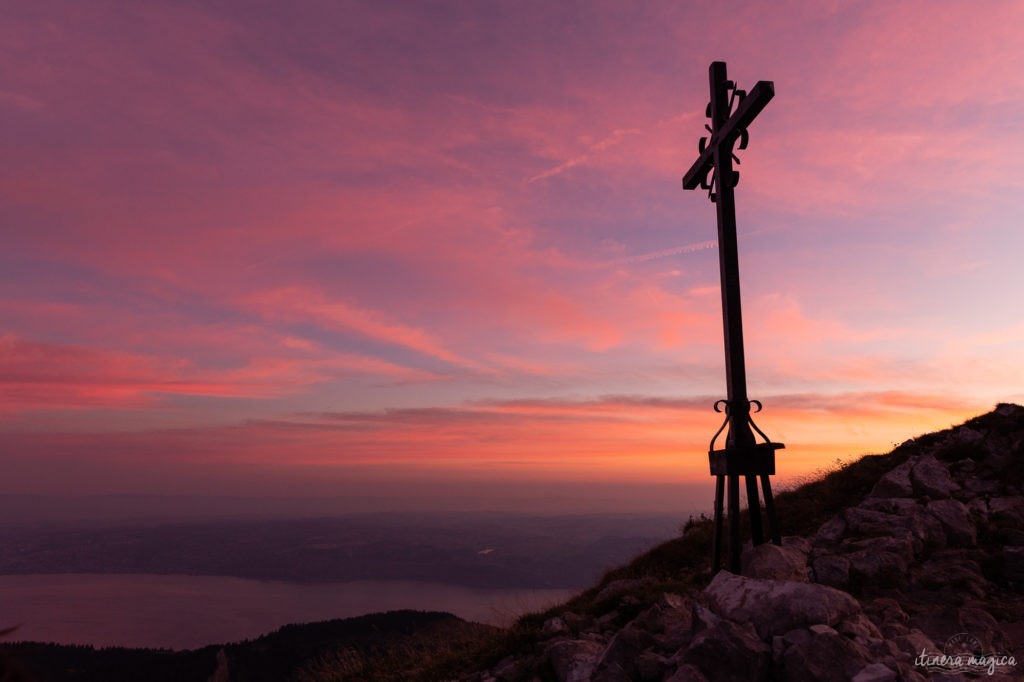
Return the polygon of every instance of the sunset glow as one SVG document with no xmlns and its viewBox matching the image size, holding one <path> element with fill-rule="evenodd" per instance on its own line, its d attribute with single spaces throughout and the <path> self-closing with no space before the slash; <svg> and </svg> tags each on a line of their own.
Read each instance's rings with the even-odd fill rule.
<svg viewBox="0 0 1024 682">
<path fill-rule="evenodd" d="M 998 402 L 1024 402 L 1024 327 L 1020 313 L 1024 217 L 1024 6 L 1017 2 L 549 3 L 223 2 L 17 2 L 0 9 L 0 115 L 4 139 L 0 183 L 0 493 L 309 495 L 400 494 L 457 484 L 495 497 L 508 485 L 709 484 L 706 450 L 721 418 L 710 407 L 725 391 L 714 207 L 703 193 L 681 191 L 680 178 L 698 153 L 710 61 L 724 59 L 741 88 L 772 79 L 777 94 L 752 127 L 742 162 L 737 204 L 749 394 L 765 404 L 757 423 L 788 448 L 778 455 L 783 482 L 987 411 Z"/>
</svg>

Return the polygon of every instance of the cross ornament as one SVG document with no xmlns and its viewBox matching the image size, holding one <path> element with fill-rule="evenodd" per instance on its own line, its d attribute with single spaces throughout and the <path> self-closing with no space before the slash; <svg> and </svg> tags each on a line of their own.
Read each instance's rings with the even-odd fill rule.
<svg viewBox="0 0 1024 682">
<path fill-rule="evenodd" d="M 773 544 L 781 544 L 769 476 L 775 473 L 775 451 L 784 448 L 784 444 L 772 442 L 754 423 L 750 414 L 761 410 L 761 402 L 747 398 L 745 361 L 744 357 L 734 193 L 740 174 L 732 168 L 740 163 L 733 148 L 744 149 L 748 142 L 747 127 L 775 95 L 772 81 L 759 81 L 748 94 L 727 78 L 726 63 L 715 61 L 709 67 L 711 97 L 706 110 L 711 125 L 704 125 L 710 136 L 700 138 L 698 157 L 683 177 L 683 190 L 705 189 L 717 210 L 718 238 L 726 368 L 727 399 L 716 401 L 715 412 L 724 412 L 725 420 L 711 441 L 709 456 L 711 474 L 716 478 L 712 572 L 719 570 L 722 556 L 723 496 L 728 482 L 729 571 L 740 573 L 740 539 L 739 477 L 744 476 L 753 545 L 763 544 L 765 540 L 758 490 L 758 478 L 763 491 L 768 535 Z M 725 448 L 715 450 L 715 441 L 727 426 Z M 763 443 L 755 440 L 754 431 L 763 438 Z"/>
</svg>

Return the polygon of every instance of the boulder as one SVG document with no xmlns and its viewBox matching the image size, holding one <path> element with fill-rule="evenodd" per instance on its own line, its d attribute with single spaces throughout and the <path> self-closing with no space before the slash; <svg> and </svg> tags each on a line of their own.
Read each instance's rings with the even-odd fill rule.
<svg viewBox="0 0 1024 682">
<path fill-rule="evenodd" d="M 813 550 L 813 544 L 806 538 L 798 536 L 786 536 L 781 538 L 783 547 L 791 548 L 808 556 Z"/>
<path fill-rule="evenodd" d="M 839 555 L 822 555 L 815 559 L 812 565 L 815 582 L 836 588 L 844 590 L 848 587 L 850 563 L 846 557 Z"/>
<path fill-rule="evenodd" d="M 636 667 L 638 679 L 642 682 L 661 682 L 664 678 L 671 665 L 669 659 L 652 651 L 643 651 L 638 656 L 636 662 Z"/>
<path fill-rule="evenodd" d="M 692 632 L 692 604 L 677 594 L 664 593 L 655 604 L 641 613 L 630 623 L 630 627 L 640 628 L 653 634 L 657 648 L 666 651 L 676 651 L 688 642 Z"/>
<path fill-rule="evenodd" d="M 783 657 L 782 679 L 797 682 L 804 682 L 808 680 L 841 680 L 850 679 L 869 664 L 869 654 L 865 648 L 849 639 L 833 631 L 814 632 L 807 641 L 788 648 Z"/>
<path fill-rule="evenodd" d="M 986 594 L 988 587 L 988 582 L 982 573 L 981 566 L 972 558 L 961 551 L 951 550 L 940 553 L 917 567 L 912 572 L 914 584 L 919 587 L 949 591 L 959 595 L 969 594 L 980 597 Z"/>
<path fill-rule="evenodd" d="M 541 631 L 543 635 L 550 636 L 571 634 L 571 630 L 565 621 L 565 620 L 559 617 L 552 617 L 544 622 Z"/>
<path fill-rule="evenodd" d="M 773 665 L 777 668 L 782 668 L 785 651 L 790 647 L 808 640 L 812 637 L 810 630 L 801 628 L 789 631 L 783 635 L 775 635 L 772 639 L 772 655 Z"/>
<path fill-rule="evenodd" d="M 824 585 L 791 581 L 773 581 L 742 577 L 721 570 L 704 591 L 711 610 L 719 616 L 737 622 L 751 622 L 763 640 L 796 628 L 822 623 L 833 626 L 847 616 L 860 611 L 860 604 L 849 594 Z"/>
<path fill-rule="evenodd" d="M 514 656 L 508 656 L 497 664 L 491 671 L 492 676 L 499 682 L 512 682 L 516 680 L 521 680 L 528 675 L 531 667 L 531 663 L 530 659 L 525 659 Z"/>
<path fill-rule="evenodd" d="M 998 525 L 1014 528 L 1019 528 L 1024 527 L 1024 498 L 1017 496 L 1011 497 L 996 497 L 989 500 L 989 519 L 994 523 Z"/>
<path fill-rule="evenodd" d="M 851 680 L 851 682 L 894 682 L 898 679 L 897 672 L 881 663 L 871 663 L 859 671 Z"/>
<path fill-rule="evenodd" d="M 1002 483 L 998 480 L 974 477 L 969 477 L 964 482 L 964 487 L 968 493 L 976 495 L 982 494 L 987 495 L 991 495 L 999 492 L 1002 487 Z"/>
<path fill-rule="evenodd" d="M 847 555 L 850 567 L 850 583 L 860 589 L 880 587 L 904 586 L 907 580 L 908 561 L 900 554 L 890 551 L 871 549 L 864 549 Z"/>
<path fill-rule="evenodd" d="M 791 580 L 803 582 L 808 582 L 807 559 L 807 554 L 791 546 L 778 546 L 768 543 L 745 549 L 741 557 L 742 575 L 752 578 L 776 580 Z"/>
<path fill-rule="evenodd" d="M 551 664 L 558 682 L 589 682 L 592 678 L 595 670 L 605 647 L 597 642 L 588 640 L 579 639 L 555 641 L 546 648 L 546 655 Z"/>
<path fill-rule="evenodd" d="M 913 561 L 915 555 L 913 539 L 908 533 L 899 537 L 871 537 L 858 540 L 850 540 L 844 541 L 842 549 L 849 552 L 867 551 L 872 552 L 888 552 L 900 556 L 903 560 L 908 562 Z"/>
<path fill-rule="evenodd" d="M 754 682 L 768 679 L 771 659 L 769 647 L 759 638 L 758 634 L 749 622 L 742 625 L 723 619 L 713 627 L 705 630 L 695 636 L 682 658 L 683 663 L 695 666 L 709 679 L 717 681 Z"/>
<path fill-rule="evenodd" d="M 910 476 L 911 469 L 913 465 L 913 461 L 907 461 L 893 469 L 881 477 L 869 493 L 869 497 L 884 498 L 908 498 L 913 496 L 914 492 Z"/>
<path fill-rule="evenodd" d="M 977 606 L 965 606 L 957 611 L 957 621 L 962 631 L 967 632 L 980 640 L 985 652 L 998 651 L 1006 651 L 1011 647 L 1011 642 L 992 615 L 987 611 Z"/>
<path fill-rule="evenodd" d="M 1024 547 L 1018 546 L 1004 547 L 1000 555 L 999 568 L 1000 575 L 1003 579 L 1017 583 L 1024 583 Z"/>
<path fill-rule="evenodd" d="M 628 681 L 638 675 L 637 660 L 641 652 L 653 643 L 653 635 L 643 629 L 627 626 L 614 635 L 598 662 L 592 680 L 596 682 L 617 682 L 621 680 Z"/>
<path fill-rule="evenodd" d="M 863 500 L 858 506 L 865 509 L 891 514 L 909 514 L 919 507 L 917 500 L 909 497 L 890 497 L 872 496 Z"/>
<path fill-rule="evenodd" d="M 952 493 L 960 488 L 952 479 L 946 466 L 940 462 L 931 454 L 921 456 L 911 469 L 910 476 L 914 491 L 918 495 L 936 499 L 949 498 Z"/>
<path fill-rule="evenodd" d="M 871 616 L 876 624 L 891 623 L 905 625 L 909 622 L 910 618 L 899 601 L 890 597 L 880 597 L 871 600 L 865 603 L 865 610 L 869 616 Z"/>
<path fill-rule="evenodd" d="M 940 522 L 945 532 L 948 545 L 952 547 L 974 547 L 977 543 L 977 529 L 968 509 L 963 503 L 953 499 L 929 501 L 926 508 L 928 513 Z"/>
<path fill-rule="evenodd" d="M 841 516 L 837 516 L 822 524 L 817 531 L 813 539 L 813 544 L 819 546 L 830 546 L 838 543 L 843 537 L 846 531 L 846 524 Z"/>
<path fill-rule="evenodd" d="M 837 628 L 839 633 L 853 639 L 861 638 L 866 641 L 880 639 L 882 638 L 882 634 L 872 621 L 864 613 L 855 613 L 841 621 Z"/>
<path fill-rule="evenodd" d="M 670 677 L 666 678 L 664 682 L 709 682 L 707 677 L 695 666 L 690 664 L 684 664 L 677 669 Z"/>
<path fill-rule="evenodd" d="M 594 603 L 598 603 L 610 600 L 630 594 L 654 582 L 646 577 L 641 579 L 620 579 L 609 582 L 594 598 Z"/>
<path fill-rule="evenodd" d="M 717 625 L 722 619 L 706 607 L 700 604 L 695 604 L 692 611 L 692 633 L 696 634 L 706 629 L 709 629 Z"/>
<path fill-rule="evenodd" d="M 846 523 L 847 535 L 874 536 L 893 535 L 895 529 L 899 528 L 900 517 L 887 513 L 859 507 L 849 507 L 843 511 L 843 518 Z"/>
</svg>

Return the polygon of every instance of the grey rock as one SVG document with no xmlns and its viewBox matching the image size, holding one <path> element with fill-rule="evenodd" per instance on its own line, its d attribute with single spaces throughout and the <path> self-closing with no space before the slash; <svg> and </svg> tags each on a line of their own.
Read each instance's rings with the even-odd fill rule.
<svg viewBox="0 0 1024 682">
<path fill-rule="evenodd" d="M 647 585 L 652 584 L 653 581 L 646 579 L 622 579 L 609 582 L 594 598 L 594 603 L 598 603 L 630 594 Z"/>
<path fill-rule="evenodd" d="M 809 641 L 788 648 L 783 657 L 782 679 L 803 682 L 810 680 L 837 680 L 850 679 L 869 663 L 869 654 L 865 648 L 833 631 L 814 634 Z"/>
<path fill-rule="evenodd" d="M 927 507 L 927 512 L 941 523 L 945 532 L 948 545 L 954 547 L 974 547 L 977 543 L 977 529 L 968 509 L 963 503 L 952 499 L 929 501 Z"/>
<path fill-rule="evenodd" d="M 606 631 L 615 628 L 620 617 L 620 612 L 613 610 L 599 617 L 596 624 L 597 628 L 603 631 Z"/>
<path fill-rule="evenodd" d="M 849 576 L 850 563 L 846 557 L 839 555 L 821 555 L 813 561 L 813 571 L 815 582 L 843 590 L 847 589 L 849 585 Z"/>
<path fill-rule="evenodd" d="M 1004 547 L 1000 555 L 1000 567 L 999 571 L 1000 575 L 1003 579 L 1019 583 L 1024 581 L 1024 547 L 1016 546 Z"/>
<path fill-rule="evenodd" d="M 989 500 L 989 519 L 995 524 L 1018 528 L 1024 527 L 1024 498 L 1017 496 L 1012 497 L 997 497 Z"/>
<path fill-rule="evenodd" d="M 596 620 L 591 617 L 579 614 L 569 611 L 565 611 L 560 616 L 567 626 L 576 632 L 586 630 L 594 626 Z"/>
<path fill-rule="evenodd" d="M 544 622 L 542 629 L 542 634 L 549 636 L 571 634 L 571 630 L 564 620 L 559 617 L 552 617 Z"/>
<path fill-rule="evenodd" d="M 915 494 L 936 499 L 948 498 L 955 491 L 959 489 L 959 485 L 953 481 L 946 466 L 929 454 L 921 457 L 912 467 L 910 476 Z"/>
<path fill-rule="evenodd" d="M 916 567 L 913 572 L 913 580 L 916 586 L 927 589 L 950 590 L 958 594 L 971 594 L 975 596 L 984 596 L 988 588 L 988 583 L 979 565 L 974 559 L 959 552 L 951 550 L 938 554 Z"/>
<path fill-rule="evenodd" d="M 882 638 L 882 634 L 868 616 L 862 613 L 856 613 L 844 619 L 837 627 L 839 633 L 851 638 L 855 639 L 859 637 L 865 640 L 874 640 Z"/>
<path fill-rule="evenodd" d="M 530 666 L 528 660 L 521 659 L 514 656 L 508 656 L 497 664 L 490 672 L 496 680 L 500 682 L 511 682 L 524 679 L 527 674 Z"/>
<path fill-rule="evenodd" d="M 813 539 L 813 544 L 821 546 L 829 546 L 837 544 L 843 538 L 846 531 L 846 524 L 841 516 L 837 516 L 822 524 L 817 531 Z"/>
<path fill-rule="evenodd" d="M 772 653 L 774 665 L 781 668 L 785 651 L 794 645 L 801 644 L 811 639 L 812 635 L 808 629 L 802 628 L 798 628 L 781 635 L 775 635 L 772 639 Z"/>
<path fill-rule="evenodd" d="M 985 439 L 985 434 L 965 425 L 955 431 L 957 441 L 964 444 L 981 444 Z"/>
<path fill-rule="evenodd" d="M 1004 529 L 1001 534 L 1005 545 L 1010 546 L 1018 546 L 1016 547 L 1024 546 L 1024 529 Z"/>
<path fill-rule="evenodd" d="M 723 619 L 716 625 L 695 636 L 692 643 L 683 655 L 683 662 L 696 666 L 709 679 L 717 681 L 751 682 L 767 680 L 770 668 L 770 648 L 760 639 L 750 622 L 742 625 Z"/>
<path fill-rule="evenodd" d="M 963 632 L 967 632 L 979 639 L 987 652 L 995 650 L 1000 651 L 1007 651 L 1011 644 L 1006 634 L 992 615 L 987 611 L 977 606 L 965 606 L 957 611 L 957 621 Z"/>
<path fill-rule="evenodd" d="M 897 672 L 881 663 L 871 663 L 863 668 L 852 678 L 851 682 L 895 682 L 897 679 Z"/>
<path fill-rule="evenodd" d="M 612 682 L 618 680 L 629 680 L 638 674 L 636 665 L 640 652 L 653 644 L 653 636 L 643 629 L 627 626 L 614 635 L 598 662 L 593 678 L 594 682 Z"/>
<path fill-rule="evenodd" d="M 692 605 L 678 595 L 665 593 L 655 604 L 641 613 L 631 622 L 629 626 L 640 628 L 653 634 L 657 648 L 666 651 L 678 650 L 689 641 L 692 629 Z"/>
<path fill-rule="evenodd" d="M 823 585 L 790 581 L 772 581 L 741 577 L 721 570 L 704 591 L 711 610 L 719 616 L 733 621 L 753 623 L 759 635 L 763 639 L 800 627 L 821 623 L 834 626 L 845 617 L 861 610 L 858 602 L 849 594 Z"/>
<path fill-rule="evenodd" d="M 852 585 L 862 589 L 866 588 L 904 586 L 907 581 L 908 561 L 900 554 L 889 551 L 882 551 L 871 549 L 864 549 L 847 555 L 850 565 L 850 581 Z"/>
<path fill-rule="evenodd" d="M 589 682 L 596 668 L 604 647 L 597 642 L 585 640 L 561 640 L 553 643 L 547 647 L 546 654 L 559 682 Z"/>
<path fill-rule="evenodd" d="M 923 651 L 928 652 L 935 652 L 939 651 L 930 638 L 919 629 L 914 628 L 909 630 L 907 633 L 893 638 L 894 643 L 905 657 L 911 660 Z"/>
<path fill-rule="evenodd" d="M 776 580 L 791 580 L 803 582 L 808 581 L 807 560 L 807 554 L 793 547 L 782 546 L 767 543 L 745 549 L 741 557 L 742 575 L 752 578 Z"/>
<path fill-rule="evenodd" d="M 869 493 L 869 497 L 888 498 L 908 498 L 913 496 L 914 492 L 910 476 L 913 463 L 911 459 L 890 471 L 881 477 Z"/>
<path fill-rule="evenodd" d="M 911 542 L 906 546 L 908 553 L 904 557 L 911 561 L 914 555 L 943 548 L 946 543 L 946 534 L 941 524 L 932 516 L 926 514 L 923 507 L 914 504 L 906 513 L 894 514 L 873 510 L 863 507 L 848 508 L 844 512 L 844 517 L 847 521 L 848 530 L 846 543 L 856 542 L 855 537 L 892 537 Z"/>
<path fill-rule="evenodd" d="M 988 502 L 984 499 L 979 497 L 971 500 L 967 504 L 968 511 L 973 515 L 985 521 L 989 520 L 989 509 Z"/>
<path fill-rule="evenodd" d="M 1002 486 L 1001 482 L 997 480 L 974 477 L 970 477 L 964 483 L 965 490 L 975 495 L 991 495 L 997 493 L 1001 490 Z"/>
<path fill-rule="evenodd" d="M 706 607 L 700 604 L 694 604 L 692 611 L 692 632 L 696 634 L 704 630 L 715 627 L 722 619 Z"/>
<path fill-rule="evenodd" d="M 839 634 L 834 628 L 824 624 L 816 624 L 811 626 L 807 629 L 812 635 L 831 634 Z"/>
<path fill-rule="evenodd" d="M 863 507 L 850 507 L 843 511 L 843 518 L 846 522 L 847 536 L 853 535 L 860 536 L 873 536 L 892 535 L 897 525 L 898 517 L 884 512 L 870 510 Z"/>
<path fill-rule="evenodd" d="M 637 676 L 641 682 L 660 682 L 665 676 L 670 667 L 670 663 L 667 658 L 652 651 L 644 651 L 639 654 L 636 661 Z"/>
<path fill-rule="evenodd" d="M 899 556 L 909 563 L 915 556 L 913 540 L 909 533 L 898 537 L 871 537 L 858 540 L 849 540 L 844 542 L 843 549 L 850 552 L 868 551 L 873 552 L 889 552 Z"/>
<path fill-rule="evenodd" d="M 908 497 L 889 497 L 873 496 L 864 499 L 858 506 L 865 509 L 891 514 L 909 514 L 921 506 L 916 499 Z"/>
<path fill-rule="evenodd" d="M 802 553 L 805 555 L 809 555 L 813 549 L 813 545 L 811 541 L 806 538 L 798 536 L 785 536 L 781 538 L 783 547 L 793 549 Z"/>
<path fill-rule="evenodd" d="M 707 677 L 695 666 L 690 664 L 684 664 L 677 669 L 670 677 L 666 678 L 664 682 L 709 682 Z"/>
<path fill-rule="evenodd" d="M 893 598 L 889 597 L 879 597 L 866 602 L 864 607 L 865 611 L 873 620 L 876 624 L 883 623 L 896 623 L 905 625 L 909 623 L 910 617 L 903 608 L 900 602 Z"/>
</svg>

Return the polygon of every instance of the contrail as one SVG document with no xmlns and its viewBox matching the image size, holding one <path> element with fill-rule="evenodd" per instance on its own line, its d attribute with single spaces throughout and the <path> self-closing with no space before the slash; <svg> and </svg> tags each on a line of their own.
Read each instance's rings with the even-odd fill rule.
<svg viewBox="0 0 1024 682">
<path fill-rule="evenodd" d="M 607 267 L 631 264 L 686 253 L 690 253 L 698 251 L 717 247 L 717 240 L 706 241 L 679 246 L 655 252 L 647 253 L 601 263 L 600 267 Z"/>
</svg>

